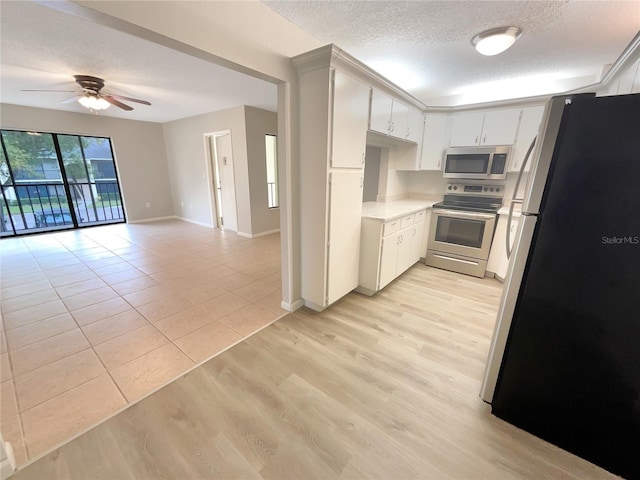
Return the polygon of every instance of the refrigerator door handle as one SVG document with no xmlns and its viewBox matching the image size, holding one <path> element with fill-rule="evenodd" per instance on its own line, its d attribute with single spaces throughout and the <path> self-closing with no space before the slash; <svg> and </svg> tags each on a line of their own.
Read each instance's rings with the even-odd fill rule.
<svg viewBox="0 0 640 480">
<path fill-rule="evenodd" d="M 533 139 L 525 155 L 524 159 L 520 168 L 519 172 L 512 196 L 512 200 L 521 200 L 522 204 L 524 199 L 518 199 L 517 194 L 525 169 L 529 161 L 537 140 L 537 134 Z"/>
<path fill-rule="evenodd" d="M 511 199 L 507 223 L 506 240 L 506 249 L 507 259 L 509 260 L 511 256 L 512 252 L 511 243 L 511 226 L 513 217 L 514 207 L 517 204 L 522 204 L 524 200 L 516 199 Z"/>
<path fill-rule="evenodd" d="M 510 259 L 512 251 L 510 238 L 511 236 L 511 225 L 513 214 L 515 204 L 524 204 L 524 198 L 517 198 L 517 193 L 526 167 L 529 161 L 537 140 L 537 134 L 533 139 L 526 153 L 520 169 L 514 189 L 510 205 L 507 225 L 506 240 L 506 251 L 507 259 Z"/>
</svg>

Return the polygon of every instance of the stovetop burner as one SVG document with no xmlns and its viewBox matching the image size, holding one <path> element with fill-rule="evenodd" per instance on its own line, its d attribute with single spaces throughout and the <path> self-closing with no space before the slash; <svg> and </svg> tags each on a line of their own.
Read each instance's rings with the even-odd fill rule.
<svg viewBox="0 0 640 480">
<path fill-rule="evenodd" d="M 443 201 L 433 205 L 433 208 L 440 209 L 446 209 L 464 211 L 469 211 L 487 213 L 497 213 L 502 206 L 502 204 L 482 205 L 470 203 L 447 203 Z"/>
<path fill-rule="evenodd" d="M 504 189 L 502 185 L 496 186 L 489 186 L 473 184 L 451 184 L 447 186 L 447 191 L 456 193 L 445 194 L 442 202 L 433 205 L 433 208 L 488 213 L 497 213 L 502 206 Z"/>
</svg>

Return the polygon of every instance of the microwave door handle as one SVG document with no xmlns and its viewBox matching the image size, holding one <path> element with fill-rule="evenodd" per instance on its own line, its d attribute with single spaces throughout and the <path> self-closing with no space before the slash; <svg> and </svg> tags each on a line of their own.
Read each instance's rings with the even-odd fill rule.
<svg viewBox="0 0 640 480">
<path fill-rule="evenodd" d="M 520 168 L 519 172 L 512 196 L 512 200 L 525 200 L 523 199 L 518 199 L 517 194 L 524 172 L 536 143 L 537 134 L 532 141 L 525 155 L 524 159 Z"/>
</svg>

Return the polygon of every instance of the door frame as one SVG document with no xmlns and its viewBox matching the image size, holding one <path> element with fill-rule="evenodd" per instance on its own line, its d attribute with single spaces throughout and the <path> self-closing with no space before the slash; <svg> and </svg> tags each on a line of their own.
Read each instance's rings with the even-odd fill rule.
<svg viewBox="0 0 640 480">
<path fill-rule="evenodd" d="M 211 217 L 211 223 L 214 228 L 224 229 L 224 225 L 220 225 L 218 220 L 222 215 L 222 206 L 218 204 L 215 184 L 216 185 L 217 180 L 213 161 L 217 163 L 217 155 L 215 141 L 218 137 L 229 135 L 231 149 L 232 161 L 234 161 L 233 143 L 231 129 L 211 132 L 204 132 L 203 137 L 206 163 L 205 168 L 208 186 L 209 203 L 211 207 L 210 211 Z M 237 202 L 237 196 L 235 188 L 236 183 L 235 172 L 235 163 L 234 165 L 233 174 L 234 194 L 236 198 L 235 212 L 236 218 L 236 224 L 238 223 Z"/>
</svg>

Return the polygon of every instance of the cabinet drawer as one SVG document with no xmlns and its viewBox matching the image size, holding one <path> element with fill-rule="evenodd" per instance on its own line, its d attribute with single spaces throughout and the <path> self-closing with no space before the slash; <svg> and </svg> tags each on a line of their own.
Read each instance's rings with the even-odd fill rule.
<svg viewBox="0 0 640 480">
<path fill-rule="evenodd" d="M 416 224 L 420 222 L 425 220 L 426 216 L 426 210 L 425 210 L 415 213 L 415 222 Z"/>
<path fill-rule="evenodd" d="M 385 223 L 383 226 L 383 230 L 382 234 L 384 238 L 385 237 L 394 233 L 398 232 L 400 229 L 401 220 L 400 219 L 396 219 Z"/>
<path fill-rule="evenodd" d="M 401 224 L 400 228 L 403 229 L 409 227 L 414 224 L 415 214 L 410 214 L 412 215 L 405 215 L 401 220 Z"/>
</svg>

